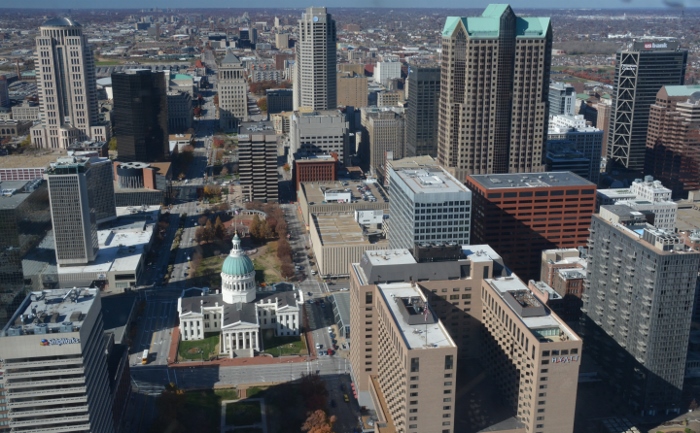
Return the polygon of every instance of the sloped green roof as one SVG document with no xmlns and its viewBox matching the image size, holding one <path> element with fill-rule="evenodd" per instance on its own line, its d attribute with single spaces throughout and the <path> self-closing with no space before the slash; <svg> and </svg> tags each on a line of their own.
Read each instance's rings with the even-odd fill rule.
<svg viewBox="0 0 700 433">
<path fill-rule="evenodd" d="M 576 96 L 577 99 L 588 100 L 590 97 L 590 95 L 586 93 L 578 93 Z"/>
<path fill-rule="evenodd" d="M 700 92 L 700 85 L 666 85 L 665 88 L 667 93 L 669 97 L 678 97 L 691 96 L 693 93 Z"/>
<path fill-rule="evenodd" d="M 518 17 L 516 24 L 516 37 L 526 37 L 530 38 L 537 37 L 546 37 L 550 24 L 550 18 L 546 17 L 526 17 L 524 18 Z"/>
<path fill-rule="evenodd" d="M 177 73 L 179 74 L 174 74 L 173 80 L 192 80 L 193 78 L 192 76 L 185 74 L 181 74 Z"/>
<path fill-rule="evenodd" d="M 442 36 L 447 37 L 451 36 L 458 26 L 460 22 L 464 25 L 470 38 L 495 38 L 499 37 L 500 31 L 500 17 L 509 10 L 510 6 L 506 4 L 490 4 L 479 17 L 459 17 L 451 16 L 446 18 L 445 25 L 442 32 Z M 516 17 L 516 37 L 546 37 L 550 24 L 550 18 L 542 17 L 525 17 L 527 18 Z"/>
</svg>

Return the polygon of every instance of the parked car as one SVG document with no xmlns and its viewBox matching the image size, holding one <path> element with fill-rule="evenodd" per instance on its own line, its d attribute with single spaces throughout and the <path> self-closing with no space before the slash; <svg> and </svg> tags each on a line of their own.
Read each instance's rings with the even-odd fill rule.
<svg viewBox="0 0 700 433">
<path fill-rule="evenodd" d="M 343 397 L 345 402 L 348 403 L 349 403 L 349 398 L 347 394 L 344 394 Z"/>
<path fill-rule="evenodd" d="M 332 327 L 328 326 L 330 327 L 327 327 L 327 331 L 330 333 L 333 333 L 333 331 Z"/>
</svg>

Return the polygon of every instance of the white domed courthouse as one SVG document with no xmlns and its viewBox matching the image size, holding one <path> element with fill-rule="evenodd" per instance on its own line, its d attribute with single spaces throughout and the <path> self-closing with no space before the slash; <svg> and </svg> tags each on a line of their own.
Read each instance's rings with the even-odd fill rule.
<svg viewBox="0 0 700 433">
<path fill-rule="evenodd" d="M 240 238 L 235 234 L 231 251 L 223 264 L 221 274 L 222 285 L 221 293 L 211 294 L 208 288 L 194 288 L 186 289 L 178 300 L 181 340 L 186 341 L 203 339 L 207 333 L 220 333 L 219 354 L 234 357 L 251 357 L 263 350 L 261 333 L 271 328 L 276 336 L 298 336 L 300 332 L 303 295 L 300 290 L 296 290 L 293 284 L 280 283 L 267 290 L 260 290 L 255 283 L 255 269 L 252 261 L 241 248 Z"/>
</svg>

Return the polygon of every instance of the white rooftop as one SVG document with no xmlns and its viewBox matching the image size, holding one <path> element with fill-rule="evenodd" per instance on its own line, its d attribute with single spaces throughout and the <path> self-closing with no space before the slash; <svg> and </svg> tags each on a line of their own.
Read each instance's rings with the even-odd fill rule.
<svg viewBox="0 0 700 433">
<path fill-rule="evenodd" d="M 439 320 L 433 323 L 411 325 L 405 320 L 403 315 L 400 310 L 401 307 L 397 301 L 401 298 L 416 298 L 423 302 L 427 302 L 426 298 L 420 290 L 409 283 L 378 284 L 379 290 L 390 310 L 394 321 L 401 330 L 405 342 L 409 349 L 425 349 L 445 347 L 454 347 L 455 345 L 448 333 Z M 429 314 L 433 314 L 432 310 Z"/>
<path fill-rule="evenodd" d="M 547 308 L 544 308 L 544 314 L 534 315 L 528 316 L 523 313 L 522 315 L 513 309 L 513 310 L 520 318 L 523 323 L 536 335 L 536 331 L 540 329 L 558 328 L 560 333 L 565 333 L 569 340 L 578 340 L 579 338 L 575 333 L 571 332 L 567 326 L 555 315 Z M 525 303 L 532 303 L 523 308 L 537 308 L 541 306 L 541 302 L 537 299 L 533 299 L 534 295 L 530 289 L 517 277 L 513 276 L 484 280 L 492 287 L 505 299 L 515 293 L 512 292 L 522 293 L 527 292 L 526 295 Z M 558 341 L 562 341 L 555 336 L 551 340 Z M 506 305 L 510 305 L 508 301 Z"/>
<path fill-rule="evenodd" d="M 445 193 L 457 193 L 461 192 L 470 194 L 471 192 L 466 186 L 451 175 L 439 167 L 408 168 L 404 167 L 400 167 L 395 170 L 400 179 L 416 194 Z"/>
<path fill-rule="evenodd" d="M 386 265 L 409 264 L 415 264 L 416 262 L 412 254 L 406 249 L 388 249 L 386 250 L 367 251 L 366 255 L 369 259 L 371 265 Z"/>
<path fill-rule="evenodd" d="M 466 257 L 473 262 L 478 262 L 493 261 L 500 260 L 501 256 L 490 246 L 487 244 L 481 244 L 479 245 L 463 245 L 462 250 Z"/>
</svg>

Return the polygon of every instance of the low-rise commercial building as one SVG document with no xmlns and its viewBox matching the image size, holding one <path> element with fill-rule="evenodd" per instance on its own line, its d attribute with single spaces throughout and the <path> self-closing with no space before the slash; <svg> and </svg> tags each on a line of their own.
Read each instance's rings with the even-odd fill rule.
<svg viewBox="0 0 700 433">
<path fill-rule="evenodd" d="M 297 198 L 304 222 L 309 226 L 311 214 L 346 213 L 351 213 L 357 210 L 382 210 L 386 212 L 389 210 L 389 202 L 386 190 L 377 182 L 346 180 L 348 181 L 324 182 L 302 182 L 297 193 Z"/>
<path fill-rule="evenodd" d="M 33 124 L 33 122 L 29 121 L 22 121 L 14 119 L 10 120 L 0 120 L 0 139 L 22 136 L 27 135 L 29 131 Z"/>
<path fill-rule="evenodd" d="M 338 163 L 337 156 L 331 155 L 318 155 L 300 159 L 295 159 L 294 164 L 294 170 L 293 174 L 296 186 L 296 191 L 298 191 L 301 182 L 329 182 L 337 180 L 337 169 Z"/>
<path fill-rule="evenodd" d="M 345 276 L 348 272 L 348 263 L 357 262 L 367 250 L 387 249 L 388 244 L 383 234 L 381 225 L 383 220 L 381 211 L 359 211 L 363 212 L 380 212 L 379 223 L 363 226 L 357 221 L 356 215 L 351 213 L 341 214 L 311 214 L 309 229 L 311 244 L 321 276 L 326 277 Z"/>
</svg>

